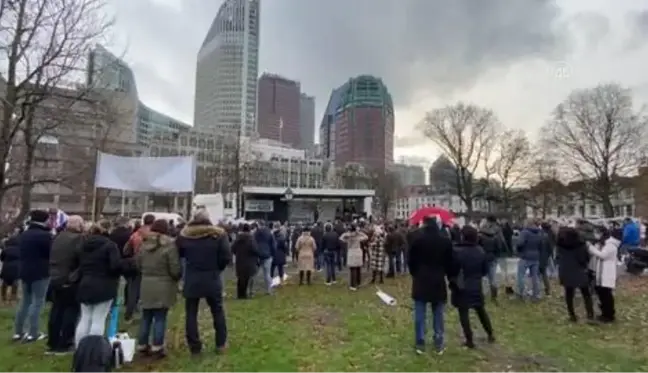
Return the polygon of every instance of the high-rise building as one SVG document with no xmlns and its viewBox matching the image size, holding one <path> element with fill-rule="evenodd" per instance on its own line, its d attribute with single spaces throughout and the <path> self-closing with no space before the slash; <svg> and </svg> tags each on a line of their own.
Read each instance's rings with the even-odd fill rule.
<svg viewBox="0 0 648 373">
<path fill-rule="evenodd" d="M 299 108 L 300 119 L 301 146 L 305 149 L 310 149 L 313 147 L 315 140 L 315 97 L 302 93 L 300 99 L 300 110 Z"/>
<path fill-rule="evenodd" d="M 423 167 L 424 166 L 408 164 L 400 163 L 395 163 L 392 167 L 392 169 L 398 176 L 400 182 L 403 187 L 408 186 L 417 185 L 421 185 L 425 184 L 425 171 Z"/>
<path fill-rule="evenodd" d="M 119 92 L 123 99 L 132 101 L 136 108 L 136 113 L 134 126 L 138 145 L 147 148 L 155 131 L 167 131 L 176 132 L 191 129 L 190 125 L 155 110 L 147 106 L 139 99 L 136 81 L 133 71 L 127 63 L 113 54 L 101 45 L 97 45 L 91 52 L 86 73 L 86 81 L 88 86 L 102 90 Z"/>
<path fill-rule="evenodd" d="M 345 164 L 349 162 L 359 163 L 370 169 L 377 170 L 385 170 L 393 164 L 394 141 L 394 116 L 392 98 L 382 80 L 373 76 L 363 75 L 350 80 L 342 93 L 341 103 L 336 111 L 334 138 L 334 151 L 336 164 Z"/>
<path fill-rule="evenodd" d="M 319 128 L 320 134 L 320 143 L 322 146 L 322 156 L 327 159 L 334 161 L 335 159 L 335 122 L 338 108 L 339 108 L 342 101 L 342 94 L 348 87 L 349 83 L 348 82 L 332 91 Z"/>
<path fill-rule="evenodd" d="M 200 130 L 209 129 L 234 132 L 241 130 L 243 135 L 249 136 L 256 132 L 257 77 L 258 72 L 260 17 L 260 0 L 226 0 L 221 6 L 199 50 L 197 60 L 194 117 L 194 126 Z"/>
<path fill-rule="evenodd" d="M 258 114 L 257 121 L 258 125 L 257 129 L 260 137 L 281 142 L 297 148 L 301 148 L 300 117 L 300 83 L 274 74 L 264 74 L 259 78 L 258 87 Z"/>
</svg>

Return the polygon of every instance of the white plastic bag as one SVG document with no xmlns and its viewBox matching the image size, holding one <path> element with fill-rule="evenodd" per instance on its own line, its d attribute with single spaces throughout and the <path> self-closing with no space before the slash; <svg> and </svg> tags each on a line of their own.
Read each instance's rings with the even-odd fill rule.
<svg viewBox="0 0 648 373">
<path fill-rule="evenodd" d="M 131 338 L 127 333 L 118 333 L 115 338 L 111 338 L 110 342 L 113 343 L 116 341 L 120 341 L 122 352 L 123 352 L 124 362 L 128 363 L 132 362 L 135 354 L 136 343 L 135 339 Z"/>
</svg>

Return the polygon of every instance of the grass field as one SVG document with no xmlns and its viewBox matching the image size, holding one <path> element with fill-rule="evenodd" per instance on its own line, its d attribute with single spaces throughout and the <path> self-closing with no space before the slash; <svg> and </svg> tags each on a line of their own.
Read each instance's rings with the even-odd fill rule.
<svg viewBox="0 0 648 373">
<path fill-rule="evenodd" d="M 124 369 L 131 371 L 643 371 L 648 370 L 648 349 L 644 348 L 648 340 L 648 296 L 645 290 L 646 278 L 620 279 L 617 301 L 619 321 L 616 325 L 595 326 L 568 323 L 562 299 L 558 294 L 534 304 L 504 299 L 497 305 L 489 304 L 488 308 L 496 331 L 497 344 L 487 345 L 478 337 L 478 349 L 473 351 L 461 348 L 462 337 L 455 310 L 447 309 L 446 328 L 447 350 L 441 357 L 431 353 L 420 356 L 413 354 L 413 335 L 409 293 L 410 281 L 407 276 L 388 281 L 382 288 L 399 300 L 401 306 L 391 307 L 383 305 L 375 294 L 375 288 L 367 286 L 354 293 L 349 292 L 344 283 L 329 287 L 324 286 L 318 275 L 314 285 L 300 287 L 290 283 L 271 297 L 260 295 L 249 301 L 225 300 L 229 332 L 229 349 L 224 356 L 213 354 L 213 335 L 209 313 L 205 310 L 201 315 L 205 346 L 203 356 L 191 359 L 184 344 L 184 325 L 183 310 L 180 305 L 173 310 L 168 329 L 168 343 L 170 355 L 166 360 L 155 362 L 139 360 Z M 14 309 L 0 309 L 0 326 L 4 342 L 0 341 L 0 371 L 69 371 L 71 358 L 44 356 L 44 342 L 27 345 L 10 343 Z M 478 336 L 483 336 L 475 317 L 474 324 Z M 585 312 L 578 303 L 580 314 Z"/>
</svg>

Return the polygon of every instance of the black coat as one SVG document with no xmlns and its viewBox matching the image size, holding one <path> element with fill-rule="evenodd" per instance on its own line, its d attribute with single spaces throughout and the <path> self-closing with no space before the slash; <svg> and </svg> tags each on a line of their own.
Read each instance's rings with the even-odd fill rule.
<svg viewBox="0 0 648 373">
<path fill-rule="evenodd" d="M 322 227 L 318 225 L 314 227 L 311 231 L 311 236 L 314 240 L 316 244 L 316 250 L 321 253 L 322 247 L 322 241 L 324 234 Z"/>
<path fill-rule="evenodd" d="M 119 226 L 114 229 L 111 233 L 109 237 L 117 246 L 121 254 L 124 252 L 124 248 L 129 240 L 133 230 L 128 227 Z"/>
<path fill-rule="evenodd" d="M 223 285 L 221 279 L 221 272 L 230 264 L 232 257 L 228 237 L 226 231 L 219 227 L 211 225 L 207 222 L 191 222 L 182 230 L 176 240 L 176 244 L 181 258 L 185 258 L 185 276 L 183 290 L 185 298 L 221 297 Z"/>
<path fill-rule="evenodd" d="M 588 273 L 589 255 L 586 243 L 582 239 L 578 231 L 572 228 L 561 228 L 558 235 L 557 244 L 558 268 L 561 285 L 573 288 L 586 287 L 588 284 Z"/>
<path fill-rule="evenodd" d="M 273 265 L 286 265 L 286 257 L 289 253 L 288 244 L 289 246 L 287 233 L 284 234 L 281 230 L 275 230 L 273 233 L 275 241 L 276 246 L 273 257 Z"/>
<path fill-rule="evenodd" d="M 451 302 L 456 308 L 465 307 L 469 308 L 484 306 L 484 297 L 482 287 L 482 279 L 488 272 L 490 259 L 482 247 L 468 244 L 460 244 L 455 246 L 453 253 L 453 257 L 454 271 L 457 275 L 450 281 L 451 295 Z"/>
<path fill-rule="evenodd" d="M 2 263 L 2 270 L 0 273 L 0 279 L 5 282 L 12 283 L 18 280 L 20 273 L 20 248 L 18 238 L 17 236 L 12 236 L 5 241 L 3 250 L 0 254 L 0 260 Z"/>
<path fill-rule="evenodd" d="M 260 260 L 260 257 L 256 242 L 250 233 L 240 232 L 234 241 L 231 248 L 232 252 L 236 257 L 235 266 L 236 276 L 244 278 L 247 277 L 251 277 L 255 275 L 258 269 L 258 264 Z"/>
<path fill-rule="evenodd" d="M 80 278 L 78 284 L 77 299 L 80 303 L 89 304 L 96 304 L 108 301 L 114 299 L 117 295 L 120 276 L 127 268 L 127 264 L 122 260 L 120 252 L 115 243 L 111 241 L 107 235 L 89 235 L 83 244 L 79 258 L 79 274 Z"/>
<path fill-rule="evenodd" d="M 35 223 L 31 223 L 26 231 L 19 235 L 20 257 L 20 279 L 26 282 L 31 282 L 49 278 L 49 264 L 50 254 L 53 237 L 50 229 L 45 225 Z"/>
<path fill-rule="evenodd" d="M 430 302 L 434 305 L 447 302 L 447 287 L 446 278 L 453 278 L 454 272 L 452 246 L 450 239 L 441 234 L 441 233 L 436 225 L 431 225 L 410 233 L 408 238 L 409 250 L 408 264 L 410 273 L 412 277 L 412 299 L 416 301 Z"/>
<path fill-rule="evenodd" d="M 322 238 L 321 244 L 321 248 L 322 252 L 335 253 L 341 253 L 341 241 L 338 234 L 332 230 L 331 231 L 325 232 Z"/>
</svg>

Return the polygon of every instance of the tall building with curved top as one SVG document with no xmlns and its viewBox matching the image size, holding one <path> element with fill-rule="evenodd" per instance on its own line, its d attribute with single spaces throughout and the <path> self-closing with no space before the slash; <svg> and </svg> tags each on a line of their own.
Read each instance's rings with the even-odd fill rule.
<svg viewBox="0 0 648 373">
<path fill-rule="evenodd" d="M 259 43 L 260 0 L 225 0 L 214 19 L 199 51 L 197 60 L 194 117 L 194 126 L 199 129 L 237 132 L 240 127 L 243 135 L 249 136 L 256 132 L 257 77 L 258 73 Z"/>
<path fill-rule="evenodd" d="M 101 45 L 97 45 L 90 53 L 86 74 L 86 82 L 89 87 L 121 92 L 125 93 L 137 108 L 134 126 L 136 131 L 136 142 L 145 148 L 149 146 L 155 131 L 168 131 L 174 133 L 189 130 L 190 125 L 146 106 L 139 98 L 135 75 L 128 64 Z"/>
<path fill-rule="evenodd" d="M 360 163 L 372 170 L 385 170 L 393 164 L 394 142 L 394 115 L 392 97 L 380 78 L 367 75 L 363 75 L 352 79 L 338 92 L 339 98 L 335 114 L 335 121 L 333 134 L 334 146 L 330 146 L 334 152 L 334 157 L 336 164 L 343 165 L 349 162 Z"/>
</svg>

